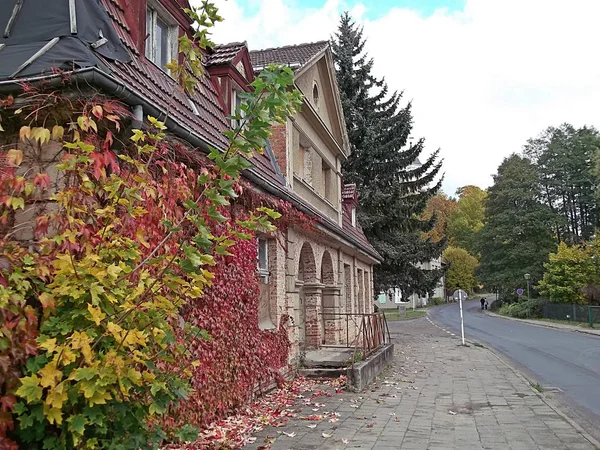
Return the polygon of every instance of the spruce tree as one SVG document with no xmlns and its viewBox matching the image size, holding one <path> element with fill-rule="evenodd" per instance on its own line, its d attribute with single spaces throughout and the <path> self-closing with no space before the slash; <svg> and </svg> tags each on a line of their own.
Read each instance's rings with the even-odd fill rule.
<svg viewBox="0 0 600 450">
<path fill-rule="evenodd" d="M 341 16 L 339 28 L 331 43 L 336 65 L 337 77 L 352 153 L 343 166 L 344 180 L 348 183 L 356 183 L 359 193 L 358 217 L 368 239 L 383 257 L 385 261 L 374 270 L 375 291 L 391 288 L 400 288 L 405 297 L 413 293 L 422 295 L 432 292 L 442 274 L 441 270 L 423 270 L 419 265 L 440 256 L 445 246 L 445 239 L 435 243 L 430 239 L 423 239 L 422 234 L 430 231 L 435 224 L 435 217 L 429 220 L 420 219 L 429 199 L 439 191 L 442 179 L 435 181 L 442 165 L 437 150 L 422 163 L 415 164 L 423 152 L 424 140 L 407 145 L 412 129 L 411 103 L 401 106 L 402 93 L 390 93 L 385 79 L 377 79 L 372 73 L 373 61 L 364 51 L 365 41 L 362 30 L 352 20 L 347 12 Z"/>
</svg>

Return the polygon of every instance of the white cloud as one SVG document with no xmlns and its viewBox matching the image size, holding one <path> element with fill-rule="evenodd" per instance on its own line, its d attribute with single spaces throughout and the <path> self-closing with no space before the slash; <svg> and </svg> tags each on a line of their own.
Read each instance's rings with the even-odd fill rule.
<svg viewBox="0 0 600 450">
<path fill-rule="evenodd" d="M 441 8 L 427 18 L 410 9 L 392 8 L 385 15 L 374 20 L 362 20 L 368 9 L 368 2 L 350 8 L 356 19 L 365 24 L 365 34 L 368 39 L 367 50 L 375 60 L 375 73 L 385 78 L 392 89 L 404 90 L 405 99 L 413 101 L 414 136 L 426 138 L 426 148 L 430 151 L 440 147 L 445 161 L 445 190 L 450 194 L 460 185 L 475 184 L 485 187 L 491 184 L 491 175 L 505 156 L 520 149 L 525 140 L 548 126 L 568 122 L 578 126 L 585 124 L 600 126 L 597 109 L 600 104 L 600 60 L 597 56 L 597 19 L 600 15 L 600 2 L 596 0 L 467 0 L 464 10 L 455 13 Z M 255 1 L 254 13 L 246 16 L 236 0 L 217 2 L 226 20 L 217 30 L 214 38 L 220 42 L 244 40 L 254 49 L 326 39 L 337 29 L 339 13 L 348 7 L 343 0 L 327 0 L 320 9 L 302 9 L 300 0 L 294 3 L 284 0 Z"/>
</svg>

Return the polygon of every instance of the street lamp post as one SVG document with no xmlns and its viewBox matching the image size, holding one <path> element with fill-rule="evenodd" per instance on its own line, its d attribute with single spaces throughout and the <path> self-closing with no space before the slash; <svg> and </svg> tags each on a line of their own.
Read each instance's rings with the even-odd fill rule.
<svg viewBox="0 0 600 450">
<path fill-rule="evenodd" d="M 527 283 L 527 296 L 529 300 L 530 298 L 530 280 L 531 276 L 529 273 L 525 273 L 527 274 L 524 274 L 524 278 L 526 279 Z"/>
</svg>

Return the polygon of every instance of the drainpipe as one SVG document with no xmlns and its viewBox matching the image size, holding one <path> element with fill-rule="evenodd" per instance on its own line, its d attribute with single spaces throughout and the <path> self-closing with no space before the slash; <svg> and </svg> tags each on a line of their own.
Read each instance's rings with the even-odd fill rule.
<svg viewBox="0 0 600 450">
<path fill-rule="evenodd" d="M 139 122 L 142 123 L 144 118 L 143 107 L 141 104 L 137 104 L 132 107 L 132 111 L 134 119 Z"/>
</svg>

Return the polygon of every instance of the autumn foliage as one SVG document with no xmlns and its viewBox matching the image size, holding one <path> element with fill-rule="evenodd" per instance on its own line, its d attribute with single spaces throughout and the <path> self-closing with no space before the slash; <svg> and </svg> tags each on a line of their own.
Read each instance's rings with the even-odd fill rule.
<svg viewBox="0 0 600 450">
<path fill-rule="evenodd" d="M 284 120 L 298 102 L 297 92 L 288 90 L 293 78 L 292 71 L 273 68 L 254 82 L 255 97 L 249 101 L 244 129 L 231 134 L 232 146 L 223 153 L 213 148 L 207 156 L 169 139 L 164 124 L 150 117 L 147 126 L 136 130 L 124 106 L 97 95 L 81 96 L 76 100 L 26 86 L 18 109 L 12 99 L 5 99 L 0 113 L 6 136 L 16 137 L 4 152 L 5 167 L 0 174 L 0 214 L 4 233 L 0 243 L 0 316 L 3 320 L 0 359 L 2 448 L 9 448 L 8 436 L 30 447 L 54 449 L 81 448 L 145 448 L 168 439 L 194 439 L 194 428 L 225 414 L 247 401 L 258 390 L 274 380 L 286 363 L 289 347 L 285 317 L 275 332 L 258 329 L 258 288 L 256 276 L 256 231 L 273 232 L 278 221 L 285 226 L 286 218 L 270 206 L 286 206 L 267 197 L 252 209 L 242 208 L 245 189 L 238 179 L 253 153 L 263 146 L 270 122 Z M 18 240 L 23 224 L 15 218 L 25 210 L 34 212 L 33 239 Z M 61 151 L 50 164 L 37 159 L 52 144 Z M 52 179 L 43 169 L 54 172 Z"/>
</svg>

